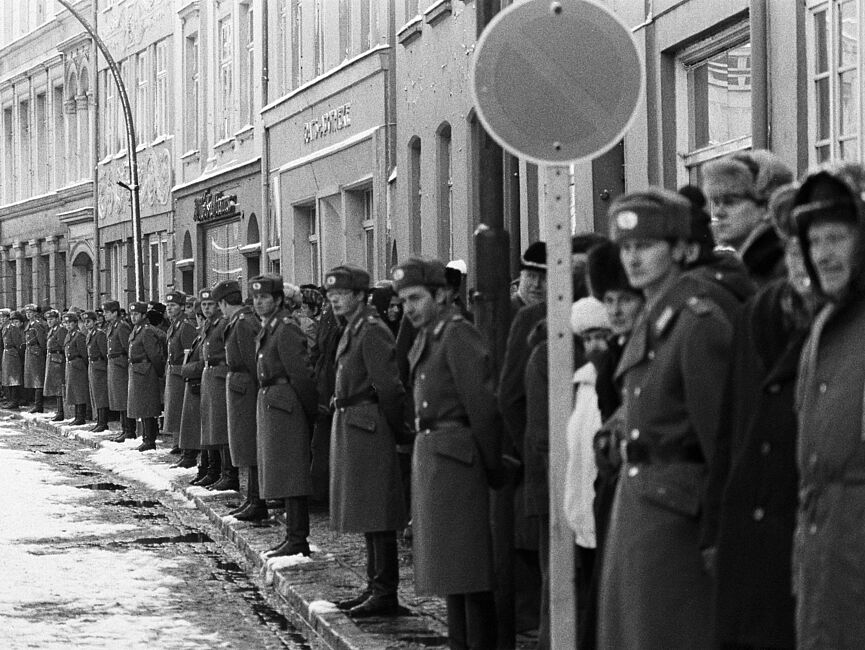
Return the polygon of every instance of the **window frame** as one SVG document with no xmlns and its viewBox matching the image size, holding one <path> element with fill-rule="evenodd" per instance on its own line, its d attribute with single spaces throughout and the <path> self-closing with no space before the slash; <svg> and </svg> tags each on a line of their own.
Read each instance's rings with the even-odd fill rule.
<svg viewBox="0 0 865 650">
<path fill-rule="evenodd" d="M 148 48 L 135 54 L 135 71 L 136 75 L 135 98 L 135 108 L 137 147 L 141 147 L 147 138 L 147 134 L 152 130 L 152 123 L 149 123 L 148 117 L 151 113 L 149 109 L 149 95 L 150 69 L 148 65 Z"/>
<path fill-rule="evenodd" d="M 168 57 L 168 40 L 164 39 L 156 43 L 154 55 L 154 74 L 155 78 L 154 95 L 155 109 L 153 131 L 154 138 L 168 136 L 170 132 L 168 104 L 169 106 Z"/>
<path fill-rule="evenodd" d="M 233 135 L 232 107 L 234 96 L 234 55 L 235 51 L 234 36 L 234 16 L 229 13 L 219 18 L 216 25 L 217 33 L 217 68 L 218 72 L 217 81 L 217 102 L 218 112 L 216 124 L 217 131 L 216 136 L 217 143 L 230 139 Z"/>
</svg>

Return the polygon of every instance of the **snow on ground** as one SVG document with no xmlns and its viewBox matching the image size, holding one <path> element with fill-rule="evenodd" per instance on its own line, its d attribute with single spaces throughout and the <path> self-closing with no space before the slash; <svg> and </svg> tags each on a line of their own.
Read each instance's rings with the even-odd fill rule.
<svg viewBox="0 0 865 650">
<path fill-rule="evenodd" d="M 218 638 L 197 628 L 179 615 L 166 613 L 164 606 L 181 580 L 173 575 L 181 564 L 195 558 L 167 558 L 145 550 L 107 546 L 134 525 L 88 520 L 95 510 L 84 503 L 93 493 L 65 484 L 68 479 L 39 459 L 36 453 L 3 448 L 3 439 L 20 434 L 0 426 L 0 523 L 0 647 L 141 647 L 160 644 L 160 639 L 183 639 L 183 647 L 219 647 Z M 125 463 L 126 449 L 114 452 L 96 453 L 105 463 L 119 466 Z M 160 612 L 158 616 L 148 615 L 149 606 Z"/>
</svg>

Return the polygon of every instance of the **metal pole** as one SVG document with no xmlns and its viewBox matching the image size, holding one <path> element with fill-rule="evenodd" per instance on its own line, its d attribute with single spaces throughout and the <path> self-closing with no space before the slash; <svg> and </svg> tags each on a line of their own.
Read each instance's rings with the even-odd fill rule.
<svg viewBox="0 0 865 650">
<path fill-rule="evenodd" d="M 120 73 L 119 67 L 105 44 L 84 16 L 72 7 L 70 0 L 58 0 L 81 24 L 85 30 L 93 39 L 100 51 L 105 58 L 117 86 L 125 121 L 129 162 L 129 184 L 125 187 L 131 192 L 132 206 L 133 246 L 133 253 L 135 272 L 135 292 L 136 300 L 143 300 L 143 270 L 141 262 L 141 251 L 142 233 L 139 194 L 139 182 L 135 134 L 132 114 L 127 92 Z"/>
</svg>

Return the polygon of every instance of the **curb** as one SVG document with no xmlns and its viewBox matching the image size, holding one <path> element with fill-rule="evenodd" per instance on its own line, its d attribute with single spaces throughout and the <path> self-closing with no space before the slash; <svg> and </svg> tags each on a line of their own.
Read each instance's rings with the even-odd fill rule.
<svg viewBox="0 0 865 650">
<path fill-rule="evenodd" d="M 204 489 L 185 485 L 183 479 L 158 472 L 156 467 L 148 463 L 140 466 L 149 469 L 153 475 L 170 484 L 171 492 L 192 504 L 203 513 L 222 536 L 236 548 L 259 578 L 264 578 L 266 588 L 281 601 L 283 613 L 300 629 L 312 647 L 339 650 L 372 650 L 405 647 L 402 639 L 396 639 L 393 634 L 367 632 L 331 603 L 320 598 L 321 582 L 316 579 L 325 571 L 338 576 L 342 584 L 359 583 L 359 576 L 349 568 L 341 565 L 330 553 L 319 554 L 313 561 L 287 567 L 277 568 L 268 567 L 266 561 L 244 533 L 250 529 L 245 525 L 236 526 L 236 520 L 220 515 L 218 510 L 224 510 L 226 500 L 240 496 L 237 492 L 209 492 Z M 26 430 L 34 429 L 75 440 L 94 449 L 122 450 L 120 446 L 103 444 L 107 441 L 103 434 L 91 434 L 84 426 L 76 427 L 51 422 L 43 416 L 9 412 L 8 420 L 22 423 Z M 413 615 L 423 619 L 427 631 L 418 635 L 420 645 L 431 645 L 420 640 L 423 636 L 446 637 L 446 625 L 439 619 L 421 611 L 411 610 Z M 107 434 L 113 434 L 117 431 L 108 430 Z"/>
</svg>

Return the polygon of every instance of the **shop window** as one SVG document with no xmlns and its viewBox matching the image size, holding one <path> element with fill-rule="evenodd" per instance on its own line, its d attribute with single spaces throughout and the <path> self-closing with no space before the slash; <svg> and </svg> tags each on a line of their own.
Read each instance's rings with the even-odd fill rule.
<svg viewBox="0 0 865 650">
<path fill-rule="evenodd" d="M 302 283 L 310 282 L 316 284 L 320 282 L 320 231 L 317 211 L 314 203 L 294 207 L 294 217 L 296 238 L 295 255 L 296 255 L 295 272 Z"/>
<path fill-rule="evenodd" d="M 185 42 L 185 80 L 186 90 L 183 95 L 186 103 L 185 108 L 185 146 L 188 151 L 198 150 L 200 145 L 200 83 L 199 60 L 199 39 L 198 34 L 193 34 L 186 37 Z"/>
<path fill-rule="evenodd" d="M 409 237 L 410 253 L 421 253 L 421 220 L 422 198 L 421 173 L 421 139 L 416 136 L 409 141 L 408 152 L 408 187 L 409 227 Z"/>
<path fill-rule="evenodd" d="M 453 186 L 451 144 L 451 126 L 447 123 L 443 123 L 438 129 L 436 135 L 436 198 L 438 218 L 438 256 L 442 259 L 449 260 L 453 258 L 453 225 L 452 218 L 453 196 Z"/>
<path fill-rule="evenodd" d="M 700 184 L 700 168 L 706 161 L 751 147 L 751 48 L 748 22 L 742 22 L 724 30 L 680 53 L 678 57 L 677 78 L 677 114 L 688 116 L 677 135 L 677 150 L 685 152 L 681 157 L 687 182 Z"/>
<path fill-rule="evenodd" d="M 822 0 L 818 2 L 811 0 L 809 4 L 808 57 L 811 161 L 820 163 L 832 160 L 860 160 L 860 135 L 861 125 L 860 88 L 861 67 L 860 52 L 861 27 L 859 2 L 855 0 Z"/>
<path fill-rule="evenodd" d="M 376 259 L 375 236 L 375 219 L 373 199 L 373 192 L 371 188 L 362 191 L 362 203 L 363 207 L 361 224 L 363 231 L 364 254 L 365 260 L 365 267 L 371 278 L 375 279 Z"/>
</svg>

